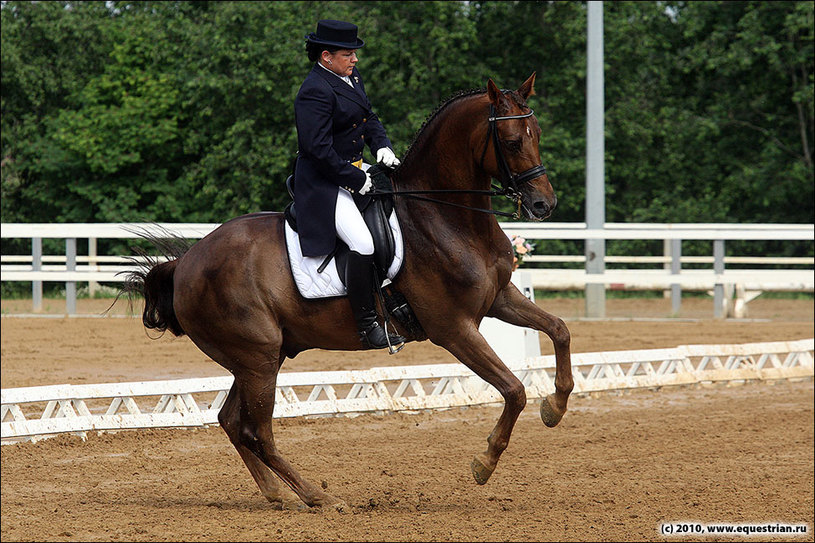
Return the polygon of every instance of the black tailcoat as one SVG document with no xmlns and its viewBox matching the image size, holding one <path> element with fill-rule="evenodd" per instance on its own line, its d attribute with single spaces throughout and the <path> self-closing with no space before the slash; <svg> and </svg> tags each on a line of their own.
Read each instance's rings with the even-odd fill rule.
<svg viewBox="0 0 815 543">
<path fill-rule="evenodd" d="M 298 157 L 295 170 L 294 198 L 297 206 L 298 228 L 303 254 L 307 256 L 320 256 L 328 254 L 335 248 L 336 236 L 334 215 L 338 187 L 343 187 L 355 194 L 365 184 L 365 173 L 351 164 L 363 158 L 364 143 L 368 143 L 372 152 L 391 145 L 384 128 L 373 111 L 364 89 L 362 78 L 355 67 L 350 77 L 354 87 L 316 64 L 301 86 L 295 100 L 295 118 L 298 136 Z"/>
</svg>

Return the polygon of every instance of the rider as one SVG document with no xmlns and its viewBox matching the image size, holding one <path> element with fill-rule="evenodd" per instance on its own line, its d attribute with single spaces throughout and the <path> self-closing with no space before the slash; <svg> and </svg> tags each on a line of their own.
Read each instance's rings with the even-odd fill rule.
<svg viewBox="0 0 815 543">
<path fill-rule="evenodd" d="M 401 164 L 391 149 L 391 144 L 366 95 L 360 73 L 355 66 L 357 59 L 356 51 L 365 44 L 357 36 L 357 26 L 343 21 L 320 20 L 316 32 L 305 35 L 307 56 L 315 65 L 299 89 L 294 106 L 299 148 L 295 171 L 294 197 L 297 207 L 299 232 L 303 256 L 318 257 L 332 253 L 338 236 L 350 249 L 347 263 L 346 282 L 348 296 L 362 343 L 369 348 L 385 348 L 389 346 L 388 336 L 378 322 L 374 297 L 373 239 L 354 200 L 354 195 L 366 195 L 372 188 L 371 176 L 363 169 L 362 157 L 365 142 L 375 152 L 377 161 L 391 168 Z M 405 341 L 402 337 L 390 334 L 390 345 L 396 345 Z"/>
</svg>

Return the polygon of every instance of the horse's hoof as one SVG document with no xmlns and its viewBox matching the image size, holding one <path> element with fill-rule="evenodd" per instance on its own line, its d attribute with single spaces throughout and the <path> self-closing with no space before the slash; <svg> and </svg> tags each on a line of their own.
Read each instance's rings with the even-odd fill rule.
<svg viewBox="0 0 815 543">
<path fill-rule="evenodd" d="M 488 481 L 494 470 L 487 467 L 484 463 L 480 461 L 477 456 L 473 458 L 471 465 L 471 470 L 475 480 L 479 485 L 484 485 Z"/>
<path fill-rule="evenodd" d="M 274 510 L 296 510 L 299 508 L 307 508 L 307 507 L 294 492 L 288 491 L 279 488 L 265 495 L 264 496 L 271 505 Z"/>
<path fill-rule="evenodd" d="M 319 500 L 315 503 L 313 505 L 322 511 L 334 511 L 342 513 L 350 511 L 348 505 L 342 500 L 326 494 Z"/>
<path fill-rule="evenodd" d="M 338 501 L 328 504 L 324 504 L 323 507 L 324 509 L 331 510 L 335 511 L 339 513 L 345 513 L 351 510 L 345 502 L 341 500 L 336 500 Z"/>
<path fill-rule="evenodd" d="M 563 414 L 556 411 L 552 405 L 550 398 L 552 396 L 547 396 L 542 401 L 540 409 L 540 415 L 543 422 L 547 427 L 554 427 L 559 423 L 562 418 Z"/>
<path fill-rule="evenodd" d="M 307 505 L 301 501 L 287 501 L 281 503 L 281 507 L 279 510 L 285 511 L 302 512 L 307 511 L 311 508 Z"/>
<path fill-rule="evenodd" d="M 282 511 L 286 509 L 286 504 L 285 502 L 281 500 L 271 499 L 267 498 L 268 501 L 271 505 L 272 509 L 278 511 Z"/>
</svg>

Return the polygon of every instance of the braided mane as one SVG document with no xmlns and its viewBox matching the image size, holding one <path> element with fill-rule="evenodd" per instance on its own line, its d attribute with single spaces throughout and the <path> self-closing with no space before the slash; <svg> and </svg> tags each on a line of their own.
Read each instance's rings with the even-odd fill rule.
<svg viewBox="0 0 815 543">
<path fill-rule="evenodd" d="M 426 127 L 451 104 L 463 98 L 486 93 L 486 89 L 482 88 L 459 91 L 454 94 L 441 103 L 425 120 L 414 136 L 413 140 L 402 158 L 402 162 L 407 161 L 413 151 L 423 139 L 424 132 Z M 502 93 L 507 96 L 517 104 L 521 106 L 526 106 L 525 102 L 517 92 L 512 90 L 502 90 Z"/>
<path fill-rule="evenodd" d="M 486 93 L 486 89 L 474 89 L 459 91 L 454 94 L 441 103 L 425 120 L 414 136 L 413 140 L 409 146 L 402 159 L 403 162 L 407 161 L 413 151 L 418 145 L 422 138 L 425 128 L 448 106 L 459 99 L 479 94 Z"/>
</svg>

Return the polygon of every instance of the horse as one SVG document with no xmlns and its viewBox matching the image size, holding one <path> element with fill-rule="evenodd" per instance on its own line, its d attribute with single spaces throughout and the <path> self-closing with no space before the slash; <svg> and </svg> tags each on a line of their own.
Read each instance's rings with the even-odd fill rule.
<svg viewBox="0 0 815 543">
<path fill-rule="evenodd" d="M 548 218 L 558 202 L 539 154 L 540 127 L 526 101 L 534 92 L 535 72 L 516 90 L 500 90 L 490 77 L 485 88 L 460 92 L 441 104 L 424 122 L 398 168 L 391 172 L 393 198 L 403 235 L 404 261 L 391 286 L 405 297 L 424 333 L 423 337 L 396 323 L 396 331 L 411 341 L 427 339 L 444 348 L 500 393 L 505 404 L 483 452 L 475 453 L 470 469 L 477 484 L 484 485 L 492 475 L 527 399 L 523 384 L 498 357 L 478 329 L 484 316 L 544 332 L 553 342 L 556 360 L 555 391 L 541 401 L 540 415 L 546 427 L 555 427 L 564 415 L 573 385 L 570 357 L 570 333 L 564 322 L 527 299 L 511 282 L 513 250 L 492 209 L 491 198 L 497 192 L 511 197 L 525 217 L 539 221 Z M 189 338 L 203 352 L 234 375 L 234 381 L 217 419 L 246 465 L 265 499 L 279 507 L 346 507 L 343 501 L 303 478 L 276 448 L 272 426 L 277 376 L 285 360 L 311 348 L 354 351 L 362 348 L 347 298 L 305 299 L 296 288 L 287 256 L 283 212 L 258 212 L 230 219 L 191 246 L 173 245 L 169 261 L 155 260 L 129 275 L 121 291 L 144 296 L 143 326 Z M 502 181 L 502 191 L 490 190 L 492 178 Z"/>
</svg>

